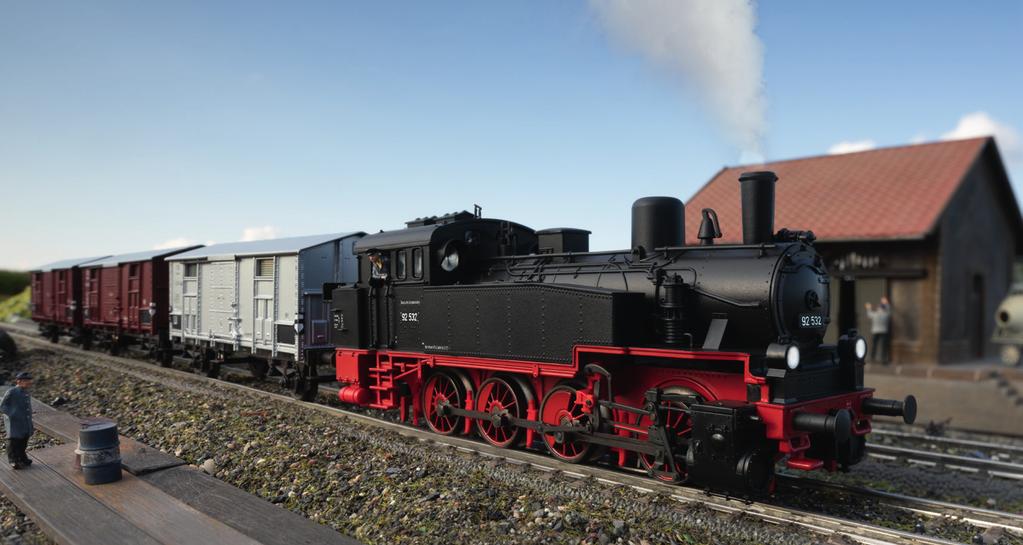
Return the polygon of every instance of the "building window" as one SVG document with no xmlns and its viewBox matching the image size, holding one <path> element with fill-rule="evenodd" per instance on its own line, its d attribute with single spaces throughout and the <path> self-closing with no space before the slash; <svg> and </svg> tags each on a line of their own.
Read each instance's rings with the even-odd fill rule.
<svg viewBox="0 0 1023 545">
<path fill-rule="evenodd" d="M 190 263 L 185 265 L 185 269 L 184 276 L 187 277 L 193 277 L 191 278 L 197 277 L 198 269 L 198 263 Z"/>
<path fill-rule="evenodd" d="M 423 276 L 423 260 L 422 249 L 418 248 L 414 248 L 412 252 L 413 270 L 413 277 L 420 280 Z"/>
<path fill-rule="evenodd" d="M 264 259 L 256 259 L 256 269 L 257 271 L 256 276 L 263 277 L 272 277 L 274 269 L 273 258 L 266 258 Z"/>
<path fill-rule="evenodd" d="M 129 275 L 130 277 L 134 277 L 138 276 L 138 272 L 139 266 L 138 264 L 130 264 L 129 267 Z"/>
<path fill-rule="evenodd" d="M 395 275 L 398 280 L 405 280 L 406 278 L 407 250 L 398 250 L 396 258 L 396 266 Z"/>
<path fill-rule="evenodd" d="M 89 272 L 89 279 L 92 280 L 96 280 L 98 276 L 98 269 L 90 269 Z"/>
</svg>

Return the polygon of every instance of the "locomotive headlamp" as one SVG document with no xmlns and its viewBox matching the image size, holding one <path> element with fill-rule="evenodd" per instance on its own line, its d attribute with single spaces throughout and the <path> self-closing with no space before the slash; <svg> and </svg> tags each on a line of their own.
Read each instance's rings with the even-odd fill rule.
<svg viewBox="0 0 1023 545">
<path fill-rule="evenodd" d="M 454 241 L 450 241 L 444 246 L 442 259 L 440 264 L 442 269 L 447 272 L 452 272 L 459 266 L 460 258 L 458 248 Z"/>
<path fill-rule="evenodd" d="M 857 337 L 854 342 L 854 354 L 856 358 L 860 360 L 864 359 L 867 353 L 867 345 L 866 340 L 862 337 Z"/>
<path fill-rule="evenodd" d="M 798 368 L 800 364 L 800 360 L 801 356 L 800 351 L 798 347 L 794 345 L 787 347 L 785 354 L 786 361 L 786 365 L 790 370 L 794 370 Z"/>
<path fill-rule="evenodd" d="M 801 354 L 798 346 L 789 344 L 772 343 L 768 347 L 765 355 L 767 359 L 777 363 L 774 364 L 779 366 L 781 362 L 784 362 L 786 367 L 790 370 L 796 370 L 799 366 L 801 362 Z"/>
</svg>

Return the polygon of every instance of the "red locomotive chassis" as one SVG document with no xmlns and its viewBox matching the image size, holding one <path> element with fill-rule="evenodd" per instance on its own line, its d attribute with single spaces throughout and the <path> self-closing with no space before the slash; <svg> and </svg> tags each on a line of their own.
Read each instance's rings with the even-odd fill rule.
<svg viewBox="0 0 1023 545">
<path fill-rule="evenodd" d="M 871 416 L 860 405 L 874 394 L 872 389 L 863 389 L 800 402 L 774 403 L 767 378 L 751 373 L 749 353 L 596 346 L 576 346 L 571 364 L 546 363 L 430 354 L 342 348 L 336 351 L 337 380 L 344 385 L 339 392 L 340 401 L 381 409 L 399 408 L 403 421 L 410 411 L 414 424 L 423 418 L 431 429 L 439 433 L 471 434 L 474 426 L 483 439 L 498 446 L 533 445 L 535 439 L 543 439 L 556 457 L 578 462 L 593 456 L 587 445 L 545 433 L 593 411 L 600 399 L 612 402 L 616 408 L 601 417 L 607 422 L 604 432 L 632 441 L 629 445 L 610 447 L 620 465 L 642 463 L 654 476 L 669 480 L 681 480 L 641 447 L 651 423 L 648 418 L 627 407 L 643 408 L 651 390 L 696 394 L 705 403 L 741 403 L 755 408 L 754 419 L 762 423 L 766 439 L 778 445 L 772 461 L 784 460 L 788 468 L 834 470 L 850 461 L 823 444 L 835 439 L 796 428 L 795 415 L 827 417 L 841 412 L 852 417 L 838 424 L 838 434 L 857 444 L 871 431 Z M 567 392 L 566 400 L 557 411 L 546 408 Z M 437 375 L 455 379 L 437 385 Z M 516 390 L 515 395 L 496 393 L 497 389 Z M 456 408 L 442 412 L 437 409 L 447 403 Z M 608 369 L 606 376 L 595 373 L 593 369 Z M 572 378 L 586 376 L 585 383 Z"/>
</svg>

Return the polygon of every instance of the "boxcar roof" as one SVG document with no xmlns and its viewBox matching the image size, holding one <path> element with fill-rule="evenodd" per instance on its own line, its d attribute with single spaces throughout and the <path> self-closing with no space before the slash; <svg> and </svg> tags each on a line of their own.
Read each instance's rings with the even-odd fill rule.
<svg viewBox="0 0 1023 545">
<path fill-rule="evenodd" d="M 227 257 L 265 255 L 292 254 L 324 243 L 364 234 L 360 232 L 325 234 L 255 241 L 214 244 L 171 256 L 166 259 L 169 261 L 200 260 L 215 257 Z"/>
<path fill-rule="evenodd" d="M 48 272 L 54 270 L 71 268 L 76 266 L 80 266 L 97 260 L 105 258 L 109 256 L 99 256 L 95 257 L 67 259 L 47 264 L 31 270 L 34 272 Z"/>
<path fill-rule="evenodd" d="M 190 250 L 200 248 L 200 245 L 192 245 L 173 248 L 144 251 L 115 255 L 93 261 L 83 265 L 90 267 L 108 267 L 128 263 L 146 261 L 159 257 L 164 257 Z"/>
</svg>

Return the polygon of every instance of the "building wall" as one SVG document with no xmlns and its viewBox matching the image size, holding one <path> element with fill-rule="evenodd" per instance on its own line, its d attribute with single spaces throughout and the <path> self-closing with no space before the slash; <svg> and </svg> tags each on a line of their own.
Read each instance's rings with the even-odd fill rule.
<svg viewBox="0 0 1023 545">
<path fill-rule="evenodd" d="M 994 312 L 1010 287 L 1017 243 L 1010 219 L 1010 211 L 997 190 L 999 171 L 992 146 L 988 146 L 981 158 L 971 169 L 943 215 L 939 228 L 940 240 L 941 299 L 939 313 L 941 335 L 939 361 L 943 363 L 968 360 L 996 355 L 996 348 L 989 342 L 994 329 Z"/>
</svg>

